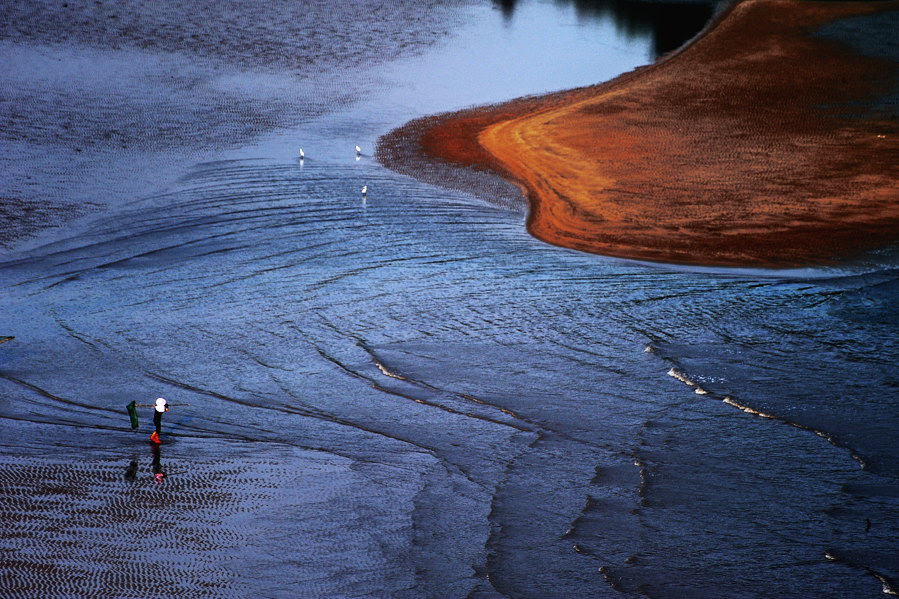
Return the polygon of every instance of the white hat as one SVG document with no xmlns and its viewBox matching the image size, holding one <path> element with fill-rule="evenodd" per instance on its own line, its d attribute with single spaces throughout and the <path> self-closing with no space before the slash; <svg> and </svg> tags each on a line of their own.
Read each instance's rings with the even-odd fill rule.
<svg viewBox="0 0 899 599">
<path fill-rule="evenodd" d="M 163 398 L 161 397 L 156 399 L 155 404 L 155 410 L 159 412 L 164 412 L 166 408 L 165 408 L 167 401 Z"/>
</svg>

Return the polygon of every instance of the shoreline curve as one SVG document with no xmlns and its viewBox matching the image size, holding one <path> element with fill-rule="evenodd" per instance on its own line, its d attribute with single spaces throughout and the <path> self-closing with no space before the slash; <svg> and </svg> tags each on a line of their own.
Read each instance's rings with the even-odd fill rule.
<svg viewBox="0 0 899 599">
<path fill-rule="evenodd" d="M 441 186 L 461 189 L 507 206 L 528 198 L 527 228 L 533 236 L 554 245 L 621 258 L 695 265 L 776 268 L 828 264 L 899 242 L 899 121 L 896 114 L 897 62 L 884 55 L 861 55 L 846 44 L 817 33 L 834 23 L 899 15 L 899 1 L 818 2 L 799 0 L 742 0 L 729 7 L 689 44 L 661 60 L 601 84 L 416 119 L 378 139 L 377 159 L 386 167 Z"/>
</svg>

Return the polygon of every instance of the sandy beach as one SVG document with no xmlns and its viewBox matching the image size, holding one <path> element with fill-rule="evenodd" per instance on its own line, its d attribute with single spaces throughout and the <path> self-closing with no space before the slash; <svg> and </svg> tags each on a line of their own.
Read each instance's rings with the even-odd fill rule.
<svg viewBox="0 0 899 599">
<path fill-rule="evenodd" d="M 869 18 L 860 29 L 899 9 L 897 2 L 808 3 L 779 0 L 748 0 L 732 6 L 684 50 L 602 85 L 421 119 L 383 138 L 380 159 L 391 168 L 422 173 L 421 163 L 439 161 L 465 167 L 470 174 L 488 168 L 518 185 L 530 202 L 529 229 L 535 236 L 552 244 L 618 257 L 689 264 L 768 267 L 820 264 L 852 258 L 899 240 L 899 132 L 888 99 L 895 87 L 896 63 L 872 35 L 864 56 L 835 36 L 821 34 L 822 28 L 854 18 Z M 423 157 L 410 156 L 412 147 L 422 150 Z"/>
</svg>

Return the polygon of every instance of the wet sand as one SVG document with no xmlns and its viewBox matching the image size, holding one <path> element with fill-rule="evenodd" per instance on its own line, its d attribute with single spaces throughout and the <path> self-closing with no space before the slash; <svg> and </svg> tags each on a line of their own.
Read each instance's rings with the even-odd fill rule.
<svg viewBox="0 0 899 599">
<path fill-rule="evenodd" d="M 865 15 L 895 15 L 899 2 L 807 3 L 778 0 L 749 0 L 734 5 L 686 49 L 602 85 L 416 120 L 382 138 L 379 158 L 388 166 L 435 182 L 446 174 L 434 162 L 468 167 L 448 185 L 468 187 L 486 196 L 492 191 L 479 189 L 479 171 L 492 170 L 518 185 L 530 201 L 529 230 L 538 238 L 560 246 L 625 258 L 690 264 L 772 267 L 819 264 L 855 257 L 899 240 L 899 132 L 889 94 L 895 94 L 896 63 L 882 47 L 864 57 L 847 45 L 814 32 L 829 24 Z M 877 20 L 854 24 L 856 33 Z"/>
</svg>

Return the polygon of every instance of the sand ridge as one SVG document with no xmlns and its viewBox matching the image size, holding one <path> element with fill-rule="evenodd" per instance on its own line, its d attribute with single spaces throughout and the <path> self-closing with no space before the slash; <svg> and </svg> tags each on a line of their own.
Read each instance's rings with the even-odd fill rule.
<svg viewBox="0 0 899 599">
<path fill-rule="evenodd" d="M 490 168 L 515 182 L 530 199 L 529 229 L 536 237 L 557 245 L 619 257 L 693 264 L 775 267 L 823 263 L 899 241 L 899 128 L 881 99 L 895 87 L 896 64 L 889 60 L 861 56 L 846 46 L 813 33 L 820 27 L 836 20 L 899 10 L 899 2 L 804 2 L 793 0 L 746 0 L 733 5 L 692 44 L 657 63 L 597 86 L 465 111 L 416 125 L 420 148 L 430 156 L 458 165 Z"/>
</svg>

